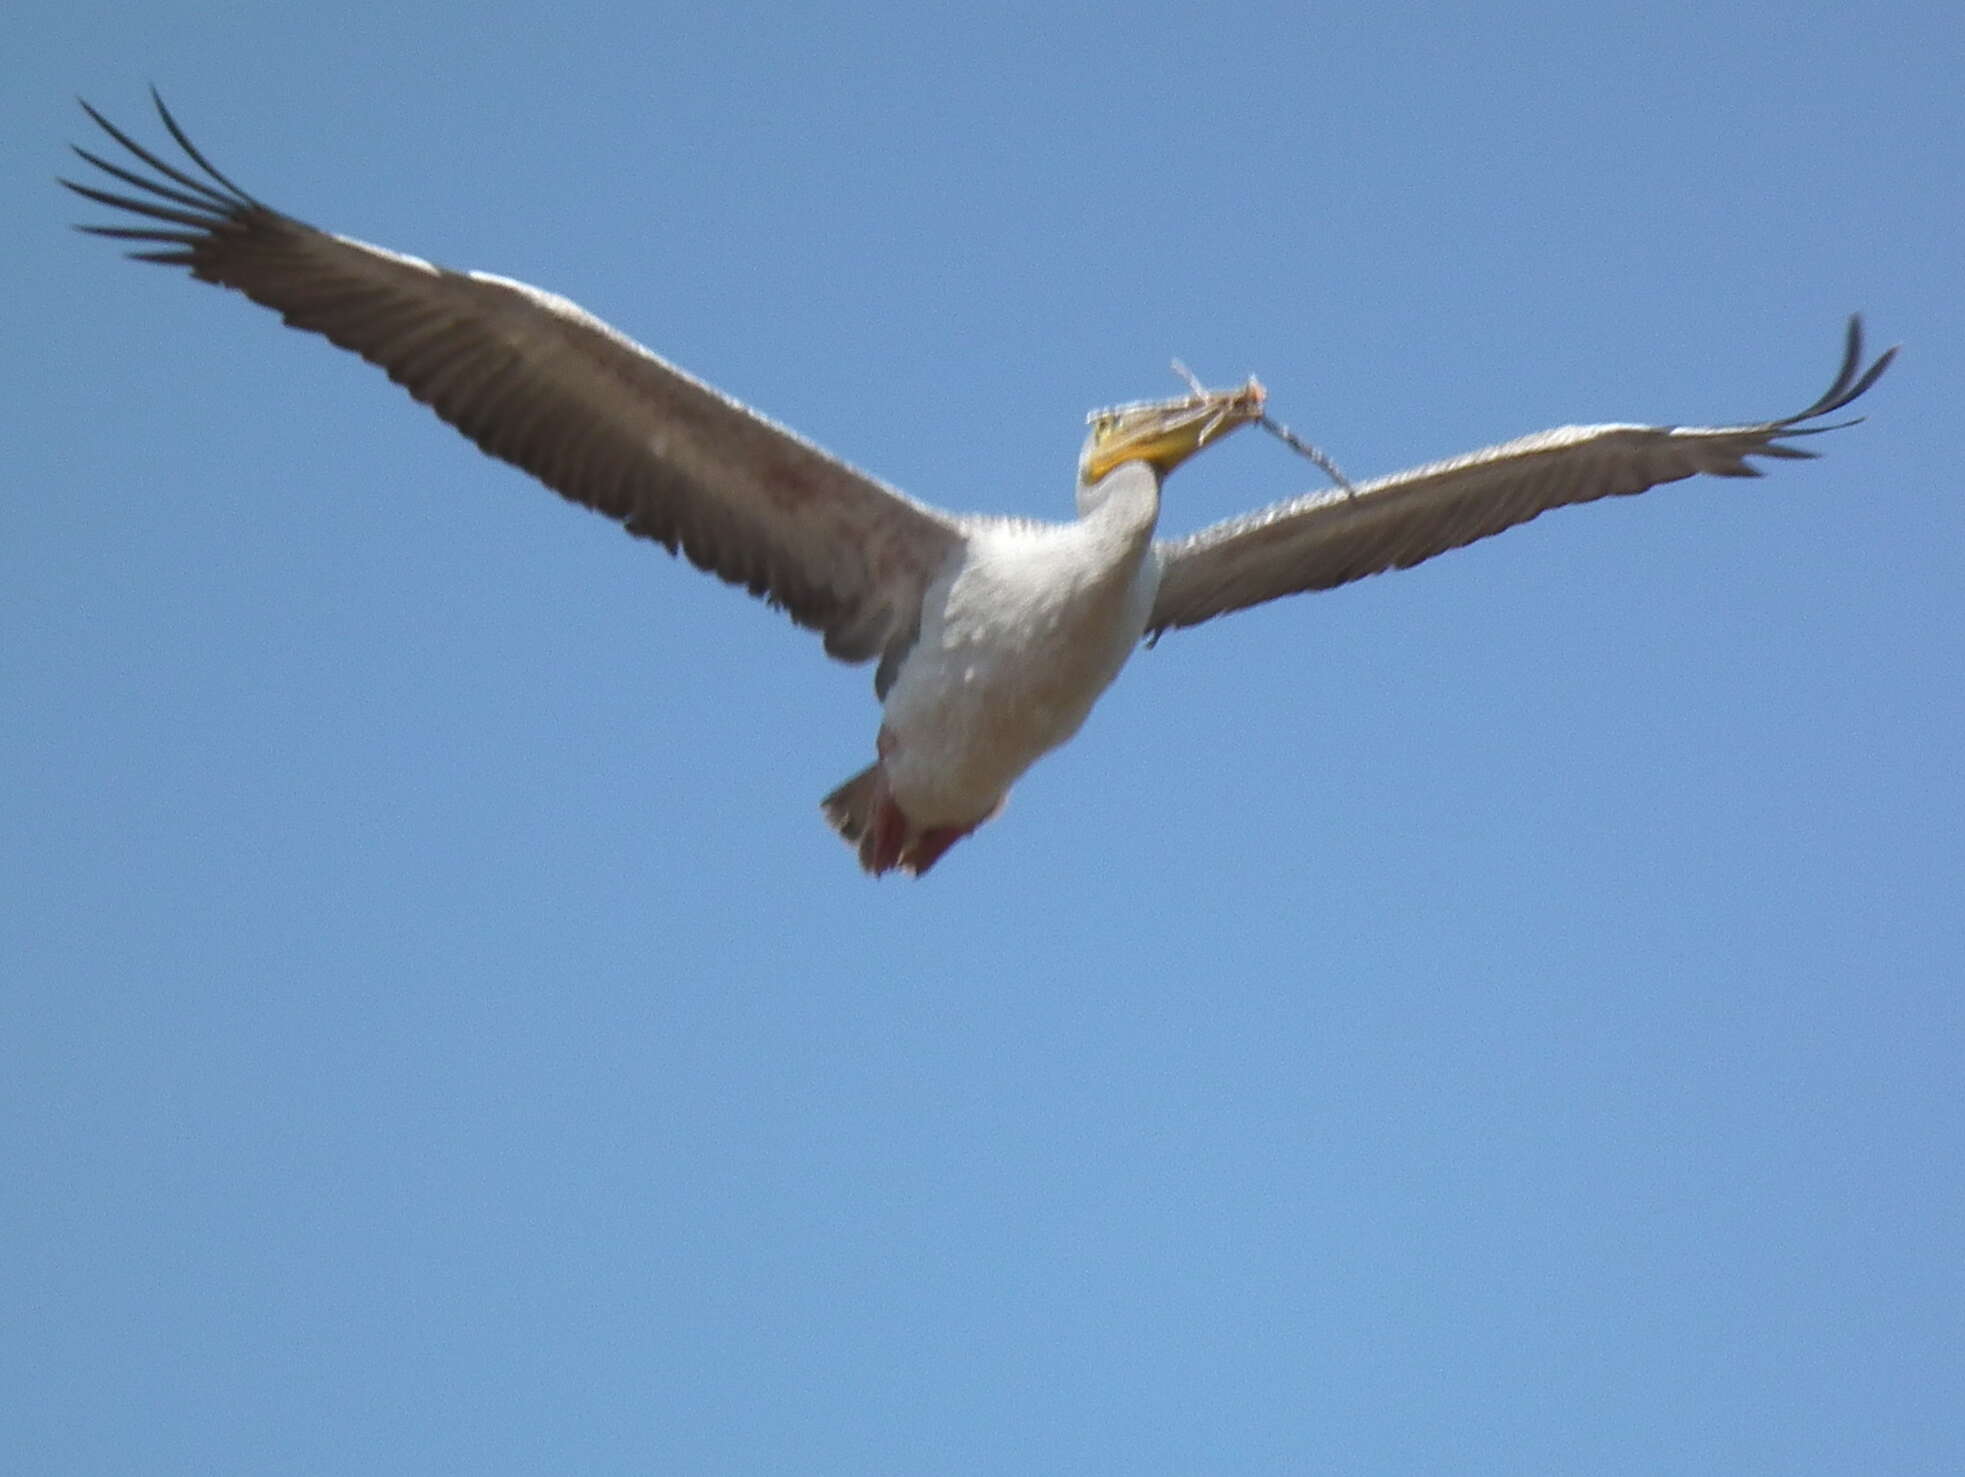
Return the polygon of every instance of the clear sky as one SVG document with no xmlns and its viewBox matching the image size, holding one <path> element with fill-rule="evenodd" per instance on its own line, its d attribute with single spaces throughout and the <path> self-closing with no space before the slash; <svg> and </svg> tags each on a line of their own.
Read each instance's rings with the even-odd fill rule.
<svg viewBox="0 0 1965 1477">
<path fill-rule="evenodd" d="M 7 255 L 0 523 L 0 1174 L 0 1441 L 25 1473 L 1934 1473 L 1963 1471 L 1965 492 L 1958 477 L 1965 28 L 1955 3 L 1004 7 L 28 4 L 0 56 Z M 89 212 L 50 183 L 90 135 L 76 92 L 152 141 L 151 80 L 218 165 L 268 201 L 344 234 L 547 286 L 913 494 L 947 506 L 1064 515 L 1086 409 L 1173 390 L 1173 355 L 1217 383 L 1259 373 L 1280 416 L 1363 477 L 1567 421 L 1739 421 L 1798 409 L 1830 379 L 1849 310 L 1906 353 L 1820 460 L 1561 513 L 1416 570 L 1233 617 L 1142 652 L 1072 746 L 1036 767 L 1003 815 L 922 882 L 866 880 L 817 815 L 818 797 L 872 757 L 870 680 L 768 610 L 487 460 L 369 368 L 247 304 L 66 230 Z M 1245 432 L 1170 483 L 1166 525 L 1186 529 L 1319 482 L 1276 442 Z"/>
</svg>

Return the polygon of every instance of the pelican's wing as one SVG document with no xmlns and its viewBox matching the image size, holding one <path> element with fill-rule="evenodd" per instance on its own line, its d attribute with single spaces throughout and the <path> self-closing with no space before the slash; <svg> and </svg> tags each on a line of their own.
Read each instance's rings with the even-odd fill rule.
<svg viewBox="0 0 1965 1477">
<path fill-rule="evenodd" d="M 1806 458 L 1816 455 L 1781 440 L 1839 428 L 1803 424 L 1847 405 L 1870 387 L 1894 358 L 1895 348 L 1864 369 L 1860 318 L 1850 319 L 1845 358 L 1833 384 L 1814 404 L 1792 416 L 1757 424 L 1715 428 L 1612 425 L 1558 428 L 1384 479 L 1297 498 L 1158 545 L 1163 577 L 1148 629 L 1156 634 L 1294 593 L 1330 588 L 1380 572 L 1405 568 L 1529 520 L 1551 508 L 1640 491 L 1701 473 L 1733 477 L 1760 476 L 1747 457 Z"/>
<path fill-rule="evenodd" d="M 316 229 L 269 208 L 233 185 L 196 150 L 158 99 L 163 122 L 205 179 L 150 154 L 84 103 L 91 117 L 155 177 L 76 149 L 87 162 L 154 199 L 63 183 L 84 196 L 143 218 L 136 224 L 83 230 L 158 246 L 133 257 L 188 268 L 195 277 L 236 290 L 377 365 L 482 449 L 529 472 L 550 487 L 785 609 L 799 623 L 822 632 L 828 652 L 847 660 L 865 660 L 911 637 L 924 587 L 965 534 L 959 521 L 908 499 L 651 354 L 565 299 L 492 275 L 457 272 Z"/>
</svg>

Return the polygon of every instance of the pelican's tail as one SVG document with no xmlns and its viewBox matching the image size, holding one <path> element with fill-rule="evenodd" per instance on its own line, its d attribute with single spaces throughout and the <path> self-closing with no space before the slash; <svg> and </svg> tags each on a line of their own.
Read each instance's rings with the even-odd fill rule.
<svg viewBox="0 0 1965 1477">
<path fill-rule="evenodd" d="M 892 803 L 886 792 L 885 777 L 881 764 L 875 763 L 841 784 L 821 801 L 822 810 L 828 822 L 848 844 L 861 845 L 875 832 L 877 818 L 883 807 L 891 809 Z M 870 870 L 886 870 L 873 867 L 862 845 L 862 858 Z"/>
<path fill-rule="evenodd" d="M 919 828 L 913 824 L 892 798 L 883 764 L 877 762 L 841 784 L 821 802 L 825 818 L 848 844 L 856 847 L 863 869 L 875 876 L 897 869 L 915 876 L 924 875 L 947 850 L 979 825 Z"/>
</svg>

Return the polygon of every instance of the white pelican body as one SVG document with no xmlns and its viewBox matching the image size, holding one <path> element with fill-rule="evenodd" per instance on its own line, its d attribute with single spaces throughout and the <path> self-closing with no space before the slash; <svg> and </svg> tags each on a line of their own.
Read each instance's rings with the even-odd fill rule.
<svg viewBox="0 0 1965 1477">
<path fill-rule="evenodd" d="M 1223 433 L 1265 418 L 1260 385 L 1208 392 L 1096 414 L 1079 470 L 1079 521 L 1061 526 L 951 513 L 914 501 L 667 363 L 564 299 L 503 277 L 455 271 L 315 228 L 256 201 L 208 164 L 158 100 L 163 123 L 204 177 L 167 163 L 82 106 L 150 175 L 79 149 L 81 158 L 144 197 L 62 182 L 82 196 L 128 213 L 129 224 L 81 229 L 148 245 L 134 254 L 234 290 L 373 362 L 489 454 L 784 610 L 841 661 L 879 661 L 874 688 L 885 704 L 875 763 L 822 802 L 869 872 L 926 872 L 949 846 L 987 819 L 1031 762 L 1071 737 L 1141 639 L 1267 601 L 1407 567 L 1562 507 L 1697 475 L 1760 476 L 1749 458 L 1812 456 L 1781 440 L 1834 428 L 1803 424 L 1855 400 L 1884 372 L 1894 349 L 1864 369 L 1859 321 L 1851 319 L 1842 367 L 1830 389 L 1804 411 L 1775 420 L 1714 427 L 1613 424 L 1559 428 L 1375 481 L 1287 500 L 1175 540 L 1154 542 L 1162 476 Z"/>
<path fill-rule="evenodd" d="M 1160 502 L 1157 477 L 1145 463 L 1129 460 L 1080 496 L 1088 512 L 1075 524 L 1002 523 L 978 528 L 950 567 L 927 588 L 920 631 L 886 696 L 878 763 L 828 799 L 828 813 L 850 839 L 858 836 L 870 867 L 896 845 L 895 864 L 919 869 L 999 810 L 1013 782 L 1039 757 L 1070 739 L 1142 640 L 1158 586 L 1158 564 L 1151 551 Z"/>
</svg>

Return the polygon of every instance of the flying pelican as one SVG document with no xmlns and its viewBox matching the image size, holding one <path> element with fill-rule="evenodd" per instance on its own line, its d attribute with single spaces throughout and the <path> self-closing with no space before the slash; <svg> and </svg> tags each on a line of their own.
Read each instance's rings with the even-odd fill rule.
<svg viewBox="0 0 1965 1477">
<path fill-rule="evenodd" d="M 204 179 L 149 152 L 84 102 L 87 115 L 154 177 L 76 147 L 84 161 L 154 199 L 60 181 L 87 199 L 132 213 L 138 223 L 79 229 L 152 246 L 129 254 L 231 289 L 372 362 L 488 453 L 784 610 L 843 662 L 878 661 L 874 688 L 884 707 L 874 763 L 827 795 L 821 809 L 871 873 L 926 873 L 950 847 L 994 815 L 1023 771 L 1074 734 L 1141 639 L 1281 597 L 1410 566 L 1564 506 L 1699 475 L 1761 476 L 1748 457 L 1813 457 L 1781 440 L 1839 428 L 1809 424 L 1860 397 L 1891 363 L 1893 348 L 1865 368 L 1860 319 L 1849 320 L 1844 361 L 1831 387 L 1805 410 L 1780 419 L 1718 428 L 1611 424 L 1558 428 L 1378 480 L 1302 496 L 1174 540 L 1154 540 L 1163 478 L 1191 455 L 1245 424 L 1269 422 L 1258 382 L 1095 412 L 1078 467 L 1077 521 L 1059 524 L 945 512 L 912 500 L 650 353 L 566 299 L 504 277 L 452 270 L 312 227 L 255 200 L 207 162 L 152 90 L 163 125 Z"/>
</svg>

